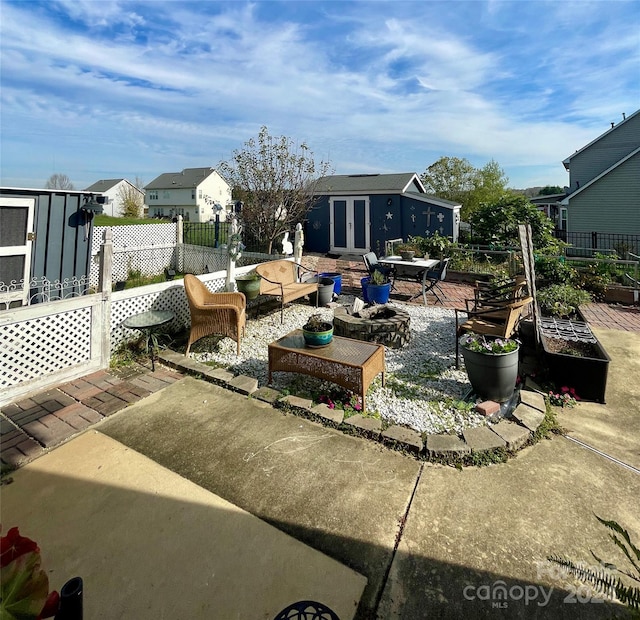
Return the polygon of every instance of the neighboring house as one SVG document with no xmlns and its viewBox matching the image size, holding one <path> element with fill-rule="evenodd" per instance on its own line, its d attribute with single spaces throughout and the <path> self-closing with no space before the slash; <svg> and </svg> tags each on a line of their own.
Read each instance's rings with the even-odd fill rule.
<svg viewBox="0 0 640 620">
<path fill-rule="evenodd" d="M 7 188 L 1 187 L 0 192 L 0 287 L 0 310 L 61 298 L 83 294 L 87 292 L 90 263 L 91 229 L 94 212 L 102 212 L 102 204 L 97 204 L 98 197 L 86 192 L 65 190 Z"/>
<path fill-rule="evenodd" d="M 372 250 L 380 254 L 384 253 L 385 241 L 402 238 L 406 241 L 409 236 L 427 237 L 436 232 L 457 242 L 462 205 L 426 194 L 423 184 L 416 173 L 400 173 L 396 174 L 366 174 L 326 176 L 320 179 L 315 190 L 316 198 L 315 205 L 309 212 L 305 238 L 305 250 L 315 252 L 349 253 L 360 254 Z"/>
<path fill-rule="evenodd" d="M 610 129 L 563 161 L 565 167 L 570 173 L 570 182 L 566 197 L 559 201 L 558 228 L 571 233 L 606 233 L 623 236 L 640 234 L 640 109 L 616 124 L 612 124 Z"/>
<path fill-rule="evenodd" d="M 231 188 L 225 180 L 214 168 L 188 168 L 179 172 L 162 174 L 145 186 L 146 194 L 146 204 L 148 208 L 148 217 L 171 218 L 182 215 L 185 221 L 200 222 L 207 222 L 215 219 L 216 212 L 215 205 L 221 205 L 220 218 L 224 222 L 228 213 L 233 212 Z"/>
<path fill-rule="evenodd" d="M 104 204 L 104 215 L 119 217 L 123 215 L 123 196 L 139 194 L 139 203 L 141 207 L 140 217 L 142 215 L 142 209 L 145 193 L 125 178 L 117 179 L 101 180 L 86 188 L 84 191 L 91 192 L 100 193 L 107 198 Z"/>
</svg>

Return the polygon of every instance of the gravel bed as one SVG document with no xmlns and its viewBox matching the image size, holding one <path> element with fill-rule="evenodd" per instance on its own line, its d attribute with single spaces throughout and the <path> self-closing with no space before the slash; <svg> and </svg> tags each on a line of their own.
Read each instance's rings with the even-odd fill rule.
<svg viewBox="0 0 640 620">
<path fill-rule="evenodd" d="M 411 318 L 412 341 L 402 349 L 386 349 L 386 384 L 383 388 L 379 376 L 367 392 L 367 414 L 377 414 L 386 423 L 404 425 L 425 433 L 461 433 L 463 429 L 487 424 L 485 418 L 473 412 L 471 404 L 462 402 L 470 388 L 465 370 L 455 370 L 454 311 L 449 309 L 391 302 L 407 312 Z M 304 324 L 310 315 L 318 313 L 329 320 L 333 320 L 333 310 L 329 308 L 317 309 L 313 306 L 294 303 L 285 308 L 284 323 L 280 324 L 280 310 L 271 312 L 256 319 L 247 320 L 246 335 L 241 342 L 241 356 L 236 356 L 236 342 L 230 339 L 204 338 L 192 347 L 191 357 L 201 362 L 213 361 L 236 373 L 257 378 L 261 387 L 267 384 L 268 364 L 268 344 Z M 322 394 L 323 383 L 309 377 L 292 373 L 274 372 L 272 388 L 294 392 L 297 386 L 313 387 Z M 353 296 L 341 295 L 339 304 L 349 306 L 353 301 Z"/>
</svg>

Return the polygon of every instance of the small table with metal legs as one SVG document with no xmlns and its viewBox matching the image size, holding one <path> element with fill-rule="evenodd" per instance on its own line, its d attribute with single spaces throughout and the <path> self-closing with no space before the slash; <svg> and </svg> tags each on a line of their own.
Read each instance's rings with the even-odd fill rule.
<svg viewBox="0 0 640 620">
<path fill-rule="evenodd" d="M 153 335 L 153 331 L 170 322 L 175 318 L 175 314 L 171 311 L 150 310 L 145 312 L 133 315 L 124 320 L 122 324 L 125 328 L 133 330 L 139 330 L 146 336 L 146 345 L 148 350 L 151 341 L 150 355 L 152 366 L 152 371 L 155 371 L 155 356 L 156 342 Z"/>
</svg>

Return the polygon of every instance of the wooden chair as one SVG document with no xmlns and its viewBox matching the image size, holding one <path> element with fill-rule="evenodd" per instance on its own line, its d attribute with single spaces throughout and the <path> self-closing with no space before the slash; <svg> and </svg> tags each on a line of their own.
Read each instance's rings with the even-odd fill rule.
<svg viewBox="0 0 640 620">
<path fill-rule="evenodd" d="M 281 303 L 281 323 L 283 323 L 283 310 L 285 304 L 302 297 L 316 293 L 316 308 L 318 301 L 318 272 L 306 268 L 290 260 L 275 260 L 256 265 L 255 270 L 261 277 L 260 294 L 273 296 L 279 298 Z M 300 282 L 301 273 L 313 277 L 314 281 Z"/>
<path fill-rule="evenodd" d="M 455 309 L 456 331 L 456 367 L 459 368 L 459 337 L 468 332 L 503 338 L 511 338 L 516 331 L 523 313 L 527 306 L 534 300 L 529 296 L 510 302 L 504 303 L 500 308 L 488 307 L 481 309 Z M 460 313 L 468 314 L 468 318 L 464 322 L 460 322 L 459 317 Z"/>
<path fill-rule="evenodd" d="M 188 355 L 191 345 L 198 340 L 206 336 L 217 334 L 232 338 L 237 342 L 237 354 L 240 355 L 241 337 L 245 333 L 246 317 L 246 299 L 243 293 L 235 292 L 213 293 L 194 275 L 187 274 L 184 278 L 184 286 L 189 305 L 191 320 L 191 327 L 185 355 Z"/>
</svg>

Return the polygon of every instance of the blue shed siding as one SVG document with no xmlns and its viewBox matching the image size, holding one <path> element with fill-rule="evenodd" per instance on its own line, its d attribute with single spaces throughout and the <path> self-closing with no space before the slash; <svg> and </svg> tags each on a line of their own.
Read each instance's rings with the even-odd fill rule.
<svg viewBox="0 0 640 620">
<path fill-rule="evenodd" d="M 91 220 L 85 228 L 86 217 L 82 209 L 84 201 L 82 192 L 67 192 L 63 190 L 37 190 L 1 188 L 0 195 L 21 198 L 35 198 L 34 227 L 36 238 L 32 245 L 30 278 L 45 278 L 51 281 L 80 278 L 88 275 L 90 266 Z"/>
<path fill-rule="evenodd" d="M 369 196 L 370 212 L 370 249 L 379 253 L 383 252 L 386 240 L 402 238 L 406 240 L 410 236 L 430 236 L 436 231 L 445 236 L 453 237 L 455 212 L 453 209 L 440 206 L 425 200 L 397 194 L 375 194 Z M 317 200 L 315 207 L 310 211 L 305 228 L 305 249 L 310 252 L 325 253 L 330 251 L 330 196 L 320 196 Z M 356 231 L 357 239 L 363 239 L 366 231 Z M 426 211 L 430 211 L 429 224 L 428 226 Z M 341 198 L 334 195 L 334 202 Z M 441 215 L 442 223 L 437 216 Z"/>
</svg>

